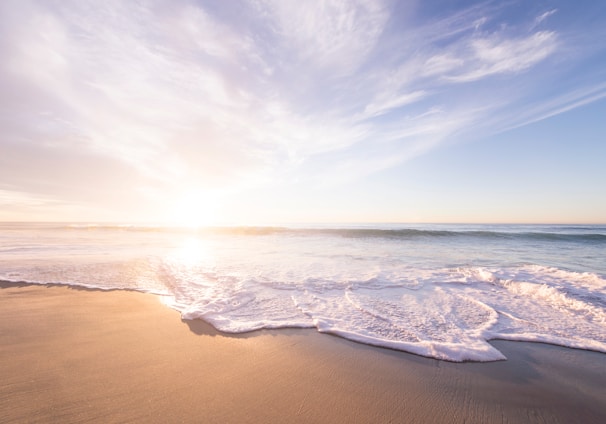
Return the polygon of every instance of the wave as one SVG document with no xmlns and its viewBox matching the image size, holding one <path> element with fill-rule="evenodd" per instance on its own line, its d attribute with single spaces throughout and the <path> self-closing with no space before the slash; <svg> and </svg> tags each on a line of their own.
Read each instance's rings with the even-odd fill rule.
<svg viewBox="0 0 606 424">
<path fill-rule="evenodd" d="M 362 239 L 383 239 L 400 240 L 459 239 L 464 238 L 490 241 L 511 240 L 551 242 L 606 243 L 606 226 L 591 225 L 583 226 L 490 225 L 450 225 L 422 226 L 388 225 L 330 226 L 213 226 L 194 228 L 183 226 L 124 224 L 78 224 L 19 224 L 20 228 L 27 226 L 37 230 L 94 231 L 142 232 L 163 233 L 194 234 L 202 236 L 222 235 L 237 236 L 269 236 L 273 235 L 335 237 Z M 4 228 L 9 225 L 13 228 L 14 224 L 2 224 Z"/>
<path fill-rule="evenodd" d="M 539 232 L 520 232 L 498 231 L 472 230 L 457 231 L 455 230 L 430 230 L 408 229 L 323 229 L 319 230 L 302 230 L 307 233 L 313 233 L 355 238 L 379 238 L 402 239 L 435 238 L 458 238 L 467 237 L 467 238 L 504 240 L 505 239 L 513 240 L 518 239 L 544 241 L 567 241 L 590 242 L 606 242 L 606 234 L 596 233 L 573 233 Z"/>
</svg>

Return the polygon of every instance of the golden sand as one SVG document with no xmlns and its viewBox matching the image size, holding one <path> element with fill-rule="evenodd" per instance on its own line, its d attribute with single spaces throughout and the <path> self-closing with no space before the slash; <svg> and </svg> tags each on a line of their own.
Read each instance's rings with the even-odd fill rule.
<svg viewBox="0 0 606 424">
<path fill-rule="evenodd" d="M 65 287 L 4 283 L 0 284 L 0 423 L 30 423 L 129 422 L 152 423 L 195 422 L 214 423 L 515 423 L 532 422 L 561 423 L 606 423 L 606 358 L 604 354 L 533 343 L 493 342 L 510 359 L 493 363 L 450 363 L 358 344 L 310 330 L 275 330 L 236 335 L 223 335 L 201 321 L 181 321 L 178 313 L 163 306 L 155 296 L 125 291 L 106 292 Z"/>
</svg>

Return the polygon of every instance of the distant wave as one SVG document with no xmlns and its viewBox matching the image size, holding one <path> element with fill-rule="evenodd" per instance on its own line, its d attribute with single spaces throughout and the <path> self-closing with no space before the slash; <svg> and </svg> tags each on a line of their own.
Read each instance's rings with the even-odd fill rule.
<svg viewBox="0 0 606 424">
<path fill-rule="evenodd" d="M 515 232 L 481 231 L 423 230 L 415 229 L 322 229 L 320 230 L 300 230 L 306 233 L 314 233 L 355 238 L 379 238 L 402 239 L 431 238 L 457 238 L 462 237 L 488 239 L 509 239 L 513 240 L 518 239 L 529 239 L 547 241 L 567 241 L 590 242 L 606 242 L 606 234 L 596 233 L 562 233 L 540 232 Z"/>
<path fill-rule="evenodd" d="M 33 224 L 39 230 L 111 231 L 181 233 L 204 235 L 257 236 L 283 235 L 302 236 L 326 236 L 362 239 L 369 238 L 398 239 L 402 240 L 429 239 L 466 238 L 488 240 L 516 240 L 552 242 L 606 243 L 606 226 L 551 226 L 517 225 L 487 226 L 461 225 L 435 226 L 438 228 L 414 228 L 402 226 L 402 228 L 375 227 L 370 225 L 358 226 L 316 226 L 303 227 L 295 226 L 226 226 L 202 227 L 197 228 L 173 226 L 128 224 Z"/>
</svg>

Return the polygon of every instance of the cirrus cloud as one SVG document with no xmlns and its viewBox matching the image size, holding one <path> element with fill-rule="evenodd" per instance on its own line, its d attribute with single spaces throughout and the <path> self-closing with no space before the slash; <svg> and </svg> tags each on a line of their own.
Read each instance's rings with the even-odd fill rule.
<svg viewBox="0 0 606 424">
<path fill-rule="evenodd" d="M 241 189 L 304 180 L 321 184 L 342 184 L 394 166 L 477 131 L 492 132 L 555 114 L 602 97 L 596 77 L 583 82 L 583 86 L 550 95 L 521 111 L 533 93 L 529 86 L 542 90 L 541 79 L 546 73 L 557 76 L 558 70 L 546 65 L 571 49 L 557 27 L 548 26 L 555 9 L 509 18 L 505 7 L 489 1 L 461 9 L 424 15 L 388 1 L 345 0 L 284 1 L 256 0 L 231 2 L 227 5 L 201 1 L 7 1 L 0 4 L 0 87 L 1 91 L 0 189 L 38 199 L 48 195 L 43 188 L 54 167 L 73 171 L 74 178 L 57 178 L 52 198 L 71 202 L 87 197 L 73 194 L 85 191 L 86 167 L 73 165 L 74 152 L 95 169 L 95 157 L 105 164 L 101 169 L 122 169 L 124 189 L 143 197 L 160 198 L 186 185 L 234 193 Z M 7 163 L 26 149 L 46 173 L 32 172 L 27 163 Z M 87 204 L 113 208 L 110 202 L 86 198 Z M 594 93 L 573 101 L 574 92 Z M 581 63 L 583 54 L 570 58 Z"/>
</svg>

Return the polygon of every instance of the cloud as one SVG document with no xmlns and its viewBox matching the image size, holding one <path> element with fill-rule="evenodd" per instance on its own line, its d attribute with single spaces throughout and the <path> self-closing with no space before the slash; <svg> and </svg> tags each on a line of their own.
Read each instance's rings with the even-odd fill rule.
<svg viewBox="0 0 606 424">
<path fill-rule="evenodd" d="M 468 82 L 478 80 L 492 75 L 521 72 L 530 68 L 548 57 L 557 50 L 557 35 L 553 32 L 541 31 L 526 37 L 515 39 L 503 39 L 497 36 L 471 39 L 467 48 L 466 68 L 462 73 L 446 76 L 449 80 L 457 82 Z"/>
<path fill-rule="evenodd" d="M 606 83 L 597 83 L 597 84 L 577 89 L 551 98 L 538 103 L 532 103 L 526 106 L 522 112 L 518 112 L 515 116 L 509 116 L 498 123 L 492 123 L 492 126 L 500 131 L 508 130 L 541 121 L 606 98 Z"/>
<path fill-rule="evenodd" d="M 535 26 L 539 25 L 540 24 L 546 19 L 550 16 L 554 14 L 559 10 L 557 9 L 553 9 L 543 13 L 535 18 Z"/>
<path fill-rule="evenodd" d="M 158 197 L 184 186 L 229 191 L 244 187 L 302 180 L 343 183 L 398 164 L 485 127 L 492 113 L 517 106 L 542 80 L 536 69 L 569 46 L 556 28 L 547 28 L 547 19 L 557 9 L 511 22 L 505 6 L 490 1 L 464 9 L 425 15 L 388 1 L 311 0 L 307 1 L 245 0 L 226 3 L 184 0 L 127 2 L 109 1 L 7 1 L 0 4 L 0 88 L 4 94 L 0 100 L 0 151 L 7 166 L 5 190 L 81 201 L 88 173 L 95 174 L 94 183 L 107 194 L 117 185 L 139 196 Z M 561 104 L 550 99 L 519 112 L 521 122 L 547 117 L 600 97 L 600 91 Z M 516 124 L 505 114 L 492 128 Z M 62 169 L 65 175 L 53 178 L 53 166 Z M 27 164 L 28 158 L 39 165 L 37 169 Z M 44 180 L 56 180 L 52 190 Z"/>
<path fill-rule="evenodd" d="M 268 18 L 279 44 L 286 53 L 286 57 L 293 60 L 295 64 L 320 70 L 330 69 L 330 74 L 334 76 L 343 76 L 354 72 L 374 47 L 382 33 L 389 15 L 386 5 L 382 1 L 362 0 L 324 0 L 316 1 L 269 0 L 257 2 L 258 7 Z"/>
<path fill-rule="evenodd" d="M 383 93 L 366 106 L 364 112 L 365 116 L 370 117 L 375 117 L 386 113 L 394 109 L 396 109 L 419 100 L 426 96 L 426 92 L 422 90 L 419 90 L 409 93 L 394 95 Z"/>
</svg>

